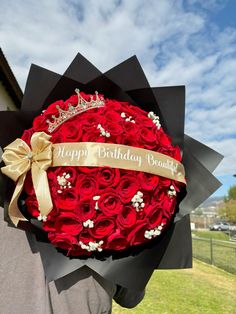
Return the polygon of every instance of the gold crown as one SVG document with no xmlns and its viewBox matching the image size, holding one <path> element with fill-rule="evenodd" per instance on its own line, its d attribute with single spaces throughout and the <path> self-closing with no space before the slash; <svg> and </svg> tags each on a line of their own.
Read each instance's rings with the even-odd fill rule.
<svg viewBox="0 0 236 314">
<path fill-rule="evenodd" d="M 105 103 L 103 97 L 99 97 L 97 91 L 95 91 L 95 95 L 97 96 L 93 100 L 94 96 L 90 95 L 90 101 L 86 101 L 80 94 L 80 90 L 76 88 L 75 92 L 77 93 L 78 97 L 78 103 L 75 107 L 69 103 L 68 108 L 68 110 L 62 110 L 58 104 L 56 107 L 58 110 L 59 115 L 58 116 L 52 115 L 52 117 L 53 121 L 47 120 L 46 121 L 48 124 L 48 131 L 51 133 L 58 127 L 63 123 L 73 117 L 81 113 L 90 109 L 97 108 L 105 106 Z"/>
</svg>

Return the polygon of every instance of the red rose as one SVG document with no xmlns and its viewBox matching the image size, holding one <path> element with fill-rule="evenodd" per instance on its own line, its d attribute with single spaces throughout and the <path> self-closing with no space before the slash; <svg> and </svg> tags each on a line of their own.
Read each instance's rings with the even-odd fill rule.
<svg viewBox="0 0 236 314">
<path fill-rule="evenodd" d="M 141 125 L 146 128 L 153 129 L 155 127 L 156 127 L 152 120 L 145 115 L 142 114 L 143 115 L 138 115 L 135 120 L 136 123 L 140 125 Z M 145 114 L 145 112 L 143 113 Z"/>
<path fill-rule="evenodd" d="M 107 107 L 107 109 L 105 113 L 106 120 L 108 121 L 108 124 L 113 123 L 119 128 L 120 128 L 120 125 L 119 124 L 123 122 L 123 118 L 121 117 L 120 113 L 117 112 L 113 110 L 109 107 Z M 122 132 L 122 129 L 121 130 Z"/>
<path fill-rule="evenodd" d="M 140 221 L 135 227 L 128 235 L 128 242 L 132 245 L 137 245 L 142 244 L 146 240 L 144 236 L 146 230 L 148 230 L 148 226 L 146 221 Z"/>
<path fill-rule="evenodd" d="M 176 197 L 171 197 L 167 195 L 168 196 L 165 196 L 162 200 L 161 204 L 163 212 L 167 214 L 167 217 L 170 217 L 173 213 L 175 208 L 176 202 Z"/>
<path fill-rule="evenodd" d="M 96 108 L 84 112 L 80 114 L 80 124 L 85 131 L 90 130 L 88 129 L 94 130 L 100 123 L 103 127 L 103 124 L 106 122 L 106 118 L 104 116 L 103 112 L 103 108 L 100 108 L 96 109 Z"/>
<path fill-rule="evenodd" d="M 92 172 L 97 172 L 97 169 L 99 168 L 95 167 L 91 167 L 79 166 L 78 168 L 77 166 L 78 172 L 81 172 L 87 175 L 90 174 L 94 173 Z"/>
<path fill-rule="evenodd" d="M 119 169 L 115 168 L 106 167 L 102 167 L 100 168 L 99 169 L 96 178 L 99 184 L 100 189 L 101 188 L 112 187 L 117 185 L 120 179 L 120 173 Z"/>
<path fill-rule="evenodd" d="M 125 132 L 126 137 L 132 137 L 136 138 L 137 136 L 138 130 L 139 132 L 139 127 L 135 122 L 135 124 L 131 122 L 127 122 L 123 124 L 123 128 Z"/>
<path fill-rule="evenodd" d="M 159 177 L 155 175 L 147 173 L 140 172 L 138 175 L 140 182 L 142 191 L 143 190 L 150 191 L 154 191 L 155 189 L 158 185 L 159 181 Z"/>
<path fill-rule="evenodd" d="M 151 130 L 145 127 L 141 127 L 141 128 L 139 132 L 140 139 L 146 149 L 153 149 L 157 146 L 156 141 L 156 137 L 155 133 Z"/>
<path fill-rule="evenodd" d="M 53 245 L 62 249 L 70 251 L 71 250 L 75 247 L 73 246 L 76 245 L 77 241 L 76 237 L 70 234 L 62 234 L 54 233 L 50 233 L 49 232 L 48 237 L 50 241 Z"/>
<path fill-rule="evenodd" d="M 173 180 L 172 182 L 172 186 L 173 185 L 175 190 L 177 191 L 175 192 L 179 192 L 181 187 L 183 184 L 183 183 L 176 181 Z"/>
<path fill-rule="evenodd" d="M 48 178 L 54 181 L 56 176 L 56 181 L 57 181 L 58 187 L 60 187 L 58 182 L 57 180 L 59 175 L 61 178 L 64 174 L 69 176 L 69 177 L 65 179 L 69 182 L 70 182 L 72 187 L 75 186 L 75 185 L 77 181 L 77 177 L 78 175 L 77 170 L 75 167 L 67 166 L 62 166 L 64 167 L 49 168 L 50 170 L 50 175 L 48 171 Z M 52 173 L 54 174 L 51 174 Z"/>
<path fill-rule="evenodd" d="M 52 133 L 51 135 L 51 139 L 50 140 L 53 144 L 56 143 L 63 143 L 64 141 L 64 137 L 62 132 L 61 134 L 60 128 L 59 128 L 56 133 Z"/>
<path fill-rule="evenodd" d="M 162 220 L 162 209 L 154 205 L 150 205 L 145 209 L 145 213 L 148 215 L 146 217 L 148 222 L 149 228 L 150 229 L 152 229 L 160 225 Z"/>
<path fill-rule="evenodd" d="M 99 209 L 103 212 L 104 215 L 109 216 L 114 216 L 121 212 L 123 206 L 121 202 L 120 198 L 115 191 L 111 189 L 106 189 L 108 190 L 104 190 L 102 194 L 100 194 L 100 197 L 98 201 L 98 205 Z"/>
<path fill-rule="evenodd" d="M 44 223 L 43 221 L 43 229 L 48 232 L 54 232 L 56 231 L 55 226 L 55 221 L 49 218 L 49 215 L 47 219 Z M 50 215 L 52 212 L 51 210 Z"/>
<path fill-rule="evenodd" d="M 55 221 L 56 217 L 58 217 L 59 212 L 56 206 L 54 205 L 52 209 L 48 215 L 47 216 L 47 220 L 45 221 L 52 223 Z"/>
<path fill-rule="evenodd" d="M 33 121 L 33 130 L 36 132 L 43 131 L 47 132 L 48 130 L 48 123 L 46 121 L 47 119 L 45 115 L 39 115 L 41 116 L 37 116 Z"/>
<path fill-rule="evenodd" d="M 164 190 L 161 190 L 158 194 L 158 196 L 155 192 L 155 203 L 157 207 L 162 208 L 160 209 L 164 212 L 162 213 L 168 216 L 166 217 L 170 217 L 173 213 L 175 209 L 176 203 L 176 197 L 170 197 L 168 194 L 168 189 Z"/>
<path fill-rule="evenodd" d="M 78 219 L 77 215 L 76 215 L 73 213 L 67 212 L 69 213 L 63 213 L 56 219 L 55 224 L 55 228 L 57 233 L 63 233 L 73 235 L 77 235 L 81 232 L 83 228 L 82 224 Z"/>
<path fill-rule="evenodd" d="M 58 187 L 57 176 L 55 172 L 55 168 L 49 168 L 47 171 L 48 182 L 51 196 L 53 202 L 54 204 L 57 202 L 55 202 L 58 196 Z"/>
<path fill-rule="evenodd" d="M 127 239 L 122 235 L 118 233 L 114 233 L 109 236 L 107 240 L 107 248 L 113 250 L 121 250 L 125 249 L 128 245 Z"/>
<path fill-rule="evenodd" d="M 127 102 L 122 102 L 122 105 L 120 109 L 121 113 L 124 112 L 126 116 L 125 117 L 125 118 L 129 118 L 131 116 L 133 118 L 135 118 L 137 115 L 136 107 L 135 107 L 131 105 Z"/>
<path fill-rule="evenodd" d="M 128 103 L 126 103 L 128 107 L 133 108 L 131 109 L 135 112 L 135 116 L 137 117 L 141 115 L 142 116 L 146 116 L 147 114 L 148 113 L 139 107 L 131 105 Z"/>
<path fill-rule="evenodd" d="M 118 214 L 117 219 L 117 224 L 120 229 L 127 229 L 132 227 L 135 225 L 136 221 L 137 217 L 136 219 L 137 214 L 136 211 L 133 206 L 129 205 L 123 207 L 121 212 Z"/>
<path fill-rule="evenodd" d="M 118 194 L 121 198 L 122 202 L 127 203 L 129 203 L 133 197 L 139 189 L 139 183 L 137 179 L 137 176 L 133 175 L 124 175 L 121 179 L 117 187 L 117 192 Z"/>
<path fill-rule="evenodd" d="M 91 100 L 91 96 L 94 100 L 96 99 L 96 95 L 92 94 L 87 94 L 82 91 L 80 93 L 81 97 L 87 101 L 90 101 Z M 98 97 L 101 98 L 101 97 L 103 98 L 105 97 L 101 94 L 98 94 Z M 75 95 L 76 97 L 78 96 L 76 95 Z"/>
<path fill-rule="evenodd" d="M 57 101 L 53 103 L 45 110 L 43 115 L 47 117 L 47 119 L 51 120 L 51 119 L 53 115 L 58 116 L 58 111 L 57 107 L 58 105 L 61 109 L 66 110 L 68 109 L 68 107 L 66 103 L 65 104 L 63 100 L 58 100 L 60 101 Z"/>
<path fill-rule="evenodd" d="M 121 107 L 121 102 L 114 100 L 107 99 L 106 102 L 106 106 L 108 109 L 108 111 L 112 110 L 117 111 L 119 111 Z"/>
<path fill-rule="evenodd" d="M 144 208 L 140 208 L 142 209 L 137 212 L 137 220 L 143 220 L 145 217 L 145 209 L 148 205 L 152 203 L 153 198 L 153 194 L 149 192 L 145 192 L 145 190 L 142 197 L 143 198 Z"/>
<path fill-rule="evenodd" d="M 33 186 L 31 174 L 31 172 L 29 171 L 26 176 L 26 178 L 24 184 L 24 191 L 28 194 L 26 195 L 35 196 L 35 192 Z"/>
<path fill-rule="evenodd" d="M 77 216 L 79 220 L 83 222 L 89 219 L 93 219 L 93 218 L 96 214 L 95 205 L 94 207 L 94 202 L 90 199 L 82 199 L 78 204 L 75 210 Z"/>
<path fill-rule="evenodd" d="M 68 107 L 69 104 L 73 105 L 77 105 L 78 103 L 78 96 L 79 95 L 75 94 L 73 95 L 68 99 L 65 101 L 65 103 Z M 82 92 L 81 95 L 82 97 L 86 95 Z"/>
<path fill-rule="evenodd" d="M 67 123 L 61 125 L 60 131 L 63 136 L 63 142 L 80 142 L 82 138 L 82 128 L 78 126 L 75 122 L 68 121 Z"/>
<path fill-rule="evenodd" d="M 105 141 L 105 137 L 103 136 L 101 136 L 100 130 L 99 130 L 96 125 L 96 127 L 95 127 L 91 129 L 91 128 L 87 130 L 84 129 L 84 132 L 82 138 L 82 142 L 97 142 L 104 143 Z"/>
<path fill-rule="evenodd" d="M 73 211 L 77 208 L 79 200 L 79 196 L 75 190 L 76 189 L 71 189 L 67 188 L 61 193 L 57 193 L 57 198 L 55 199 L 54 200 L 57 208 L 60 209 L 68 211 Z"/>
<path fill-rule="evenodd" d="M 92 176 L 84 175 L 85 174 L 80 174 L 77 179 L 77 182 L 76 189 L 78 192 L 82 200 L 84 198 L 86 199 L 90 197 L 94 196 L 97 189 L 97 183 L 96 179 Z"/>
<path fill-rule="evenodd" d="M 95 240 L 93 236 L 87 231 L 89 230 L 85 230 L 85 227 L 84 229 L 80 234 L 78 237 L 78 242 L 80 241 L 87 245 L 90 242 L 94 242 Z"/>
<path fill-rule="evenodd" d="M 35 131 L 43 131 L 48 132 L 48 128 L 49 124 L 47 123 L 47 119 L 48 120 L 53 123 L 53 116 L 54 116 L 58 117 L 59 115 L 57 107 L 58 106 L 64 110 L 67 110 L 68 108 L 66 104 L 61 100 L 59 100 L 50 105 L 47 109 L 43 111 L 41 115 L 35 118 L 33 122 L 33 127 Z M 53 133 L 52 136 L 56 133 Z"/>
<path fill-rule="evenodd" d="M 25 199 L 25 203 L 27 207 L 28 212 L 34 217 L 38 217 L 40 213 L 38 209 L 38 202 L 35 196 L 30 196 Z"/>
<path fill-rule="evenodd" d="M 111 218 L 104 216 L 100 215 L 96 220 L 94 223 L 94 227 L 93 228 L 89 228 L 88 230 L 92 236 L 96 239 L 103 239 L 103 238 L 108 236 L 115 231 L 115 223 L 113 218 Z"/>
<path fill-rule="evenodd" d="M 110 137 L 114 139 L 115 138 L 117 138 L 115 137 L 124 133 L 124 131 L 123 127 L 118 124 L 114 122 L 109 122 L 105 124 L 104 127 L 105 130 L 110 133 Z"/>
<path fill-rule="evenodd" d="M 175 147 L 174 147 L 172 155 L 172 158 L 177 159 L 175 160 L 181 161 L 182 159 L 180 148 L 177 146 Z"/>
<path fill-rule="evenodd" d="M 141 145 L 138 141 L 136 137 L 135 137 L 131 134 L 126 134 L 128 133 L 124 134 L 119 136 L 117 136 L 117 143 L 129 146 L 137 147 L 141 147 Z"/>
<path fill-rule="evenodd" d="M 163 148 L 169 148 L 171 144 L 171 139 L 168 135 L 163 132 L 159 138 L 159 140 L 158 144 Z"/>
<path fill-rule="evenodd" d="M 161 187 L 165 187 L 165 188 L 170 186 L 172 183 L 172 181 L 171 180 L 167 178 L 161 177 L 159 183 Z"/>
<path fill-rule="evenodd" d="M 28 146 L 31 147 L 30 143 L 31 139 L 32 136 L 34 132 L 33 128 L 27 130 L 25 130 L 21 138 L 21 139 L 25 141 Z"/>
</svg>

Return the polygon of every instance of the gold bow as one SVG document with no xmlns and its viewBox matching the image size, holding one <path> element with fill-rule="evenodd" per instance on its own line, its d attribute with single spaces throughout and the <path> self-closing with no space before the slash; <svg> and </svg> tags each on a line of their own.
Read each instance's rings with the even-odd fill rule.
<svg viewBox="0 0 236 314">
<path fill-rule="evenodd" d="M 9 215 L 13 223 L 17 226 L 19 220 L 27 220 L 21 213 L 17 205 L 17 201 L 22 191 L 27 172 L 31 169 L 32 179 L 35 192 L 41 216 L 47 216 L 53 207 L 49 188 L 46 170 L 52 165 L 52 143 L 48 140 L 52 137 L 43 132 L 35 132 L 31 138 L 31 143 L 32 151 L 30 148 L 24 141 L 19 138 L 4 148 L 4 152 L 2 158 L 6 166 L 1 168 L 2 173 L 6 175 L 16 182 L 17 182 L 9 207 Z"/>
</svg>

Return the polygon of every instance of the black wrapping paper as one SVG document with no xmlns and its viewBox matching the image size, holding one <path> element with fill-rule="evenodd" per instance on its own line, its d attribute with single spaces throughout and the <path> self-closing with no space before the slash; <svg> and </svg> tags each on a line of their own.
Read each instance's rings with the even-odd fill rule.
<svg viewBox="0 0 236 314">
<path fill-rule="evenodd" d="M 156 87 L 152 89 L 136 57 L 132 57 L 103 74 L 79 53 L 62 76 L 53 72 L 35 65 L 31 66 L 20 112 L 0 112 L 0 145 L 3 147 L 22 135 L 23 130 L 29 128 L 33 118 L 54 101 L 61 99 L 66 99 L 78 88 L 87 93 L 97 90 L 106 97 L 129 102 L 140 107 L 146 111 L 153 111 L 159 115 L 163 128 L 172 138 L 174 144 L 178 144 L 182 150 L 187 182 L 187 192 L 182 190 L 173 223 L 160 239 L 154 240 L 152 244 L 139 252 L 128 256 L 118 257 L 110 256 L 102 260 L 96 258 L 78 259 L 71 259 L 56 250 L 51 244 L 47 242 L 39 223 L 34 221 L 21 223 L 20 228 L 36 233 L 38 240 L 38 245 L 45 271 L 46 276 L 49 281 L 58 279 L 86 265 L 105 278 L 127 288 L 141 290 L 145 287 L 154 269 L 166 269 L 187 268 L 192 266 L 192 256 L 191 235 L 189 214 L 191 210 L 208 198 L 221 184 L 211 173 L 221 160 L 222 156 L 199 142 L 184 134 L 185 90 L 185 86 Z M 8 195 L 5 195 L 5 209 L 8 205 L 10 194 L 9 181 L 1 175 L 0 182 L 4 182 Z M 5 129 L 11 125 L 11 132 L 6 134 Z"/>
</svg>

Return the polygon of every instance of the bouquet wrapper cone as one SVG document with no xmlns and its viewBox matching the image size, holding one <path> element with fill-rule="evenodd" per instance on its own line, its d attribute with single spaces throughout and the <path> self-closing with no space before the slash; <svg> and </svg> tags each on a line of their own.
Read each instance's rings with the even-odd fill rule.
<svg viewBox="0 0 236 314">
<path fill-rule="evenodd" d="M 192 244 L 189 213 L 211 195 L 221 184 L 212 173 L 222 159 L 222 155 L 192 138 L 184 133 L 185 105 L 185 86 L 151 87 L 136 56 L 130 58 L 103 74 L 85 58 L 81 54 L 77 55 L 63 75 L 58 74 L 36 65 L 31 65 L 20 112 L 0 112 L 0 147 L 5 147 L 16 138 L 21 136 L 24 130 L 31 126 L 32 119 L 53 102 L 59 99 L 66 99 L 78 88 L 86 93 L 93 93 L 97 90 L 108 98 L 116 99 L 120 101 L 127 101 L 147 111 L 153 111 L 159 115 L 165 132 L 171 136 L 174 144 L 178 144 L 182 151 L 187 181 L 187 189 L 180 192 L 178 205 L 171 226 L 160 238 L 153 240 L 151 244 L 141 250 L 137 250 L 123 256 L 117 255 L 107 256 L 102 259 L 92 258 L 68 258 L 56 250 L 47 240 L 47 234 L 42 230 L 41 223 L 31 218 L 29 222 L 20 222 L 19 228 L 25 230 L 31 243 L 30 238 L 36 236 L 38 246 L 36 250 L 32 248 L 33 252 L 40 252 L 45 274 L 48 281 L 56 280 L 76 271 L 85 265 L 93 270 L 106 279 L 127 288 L 135 290 L 143 290 L 155 269 L 175 269 L 192 267 Z M 0 174 L 1 193 L 0 198 L 1 206 L 5 207 L 5 219 L 11 227 L 12 225 L 7 216 L 7 210 L 14 186 L 6 177 Z"/>
</svg>

